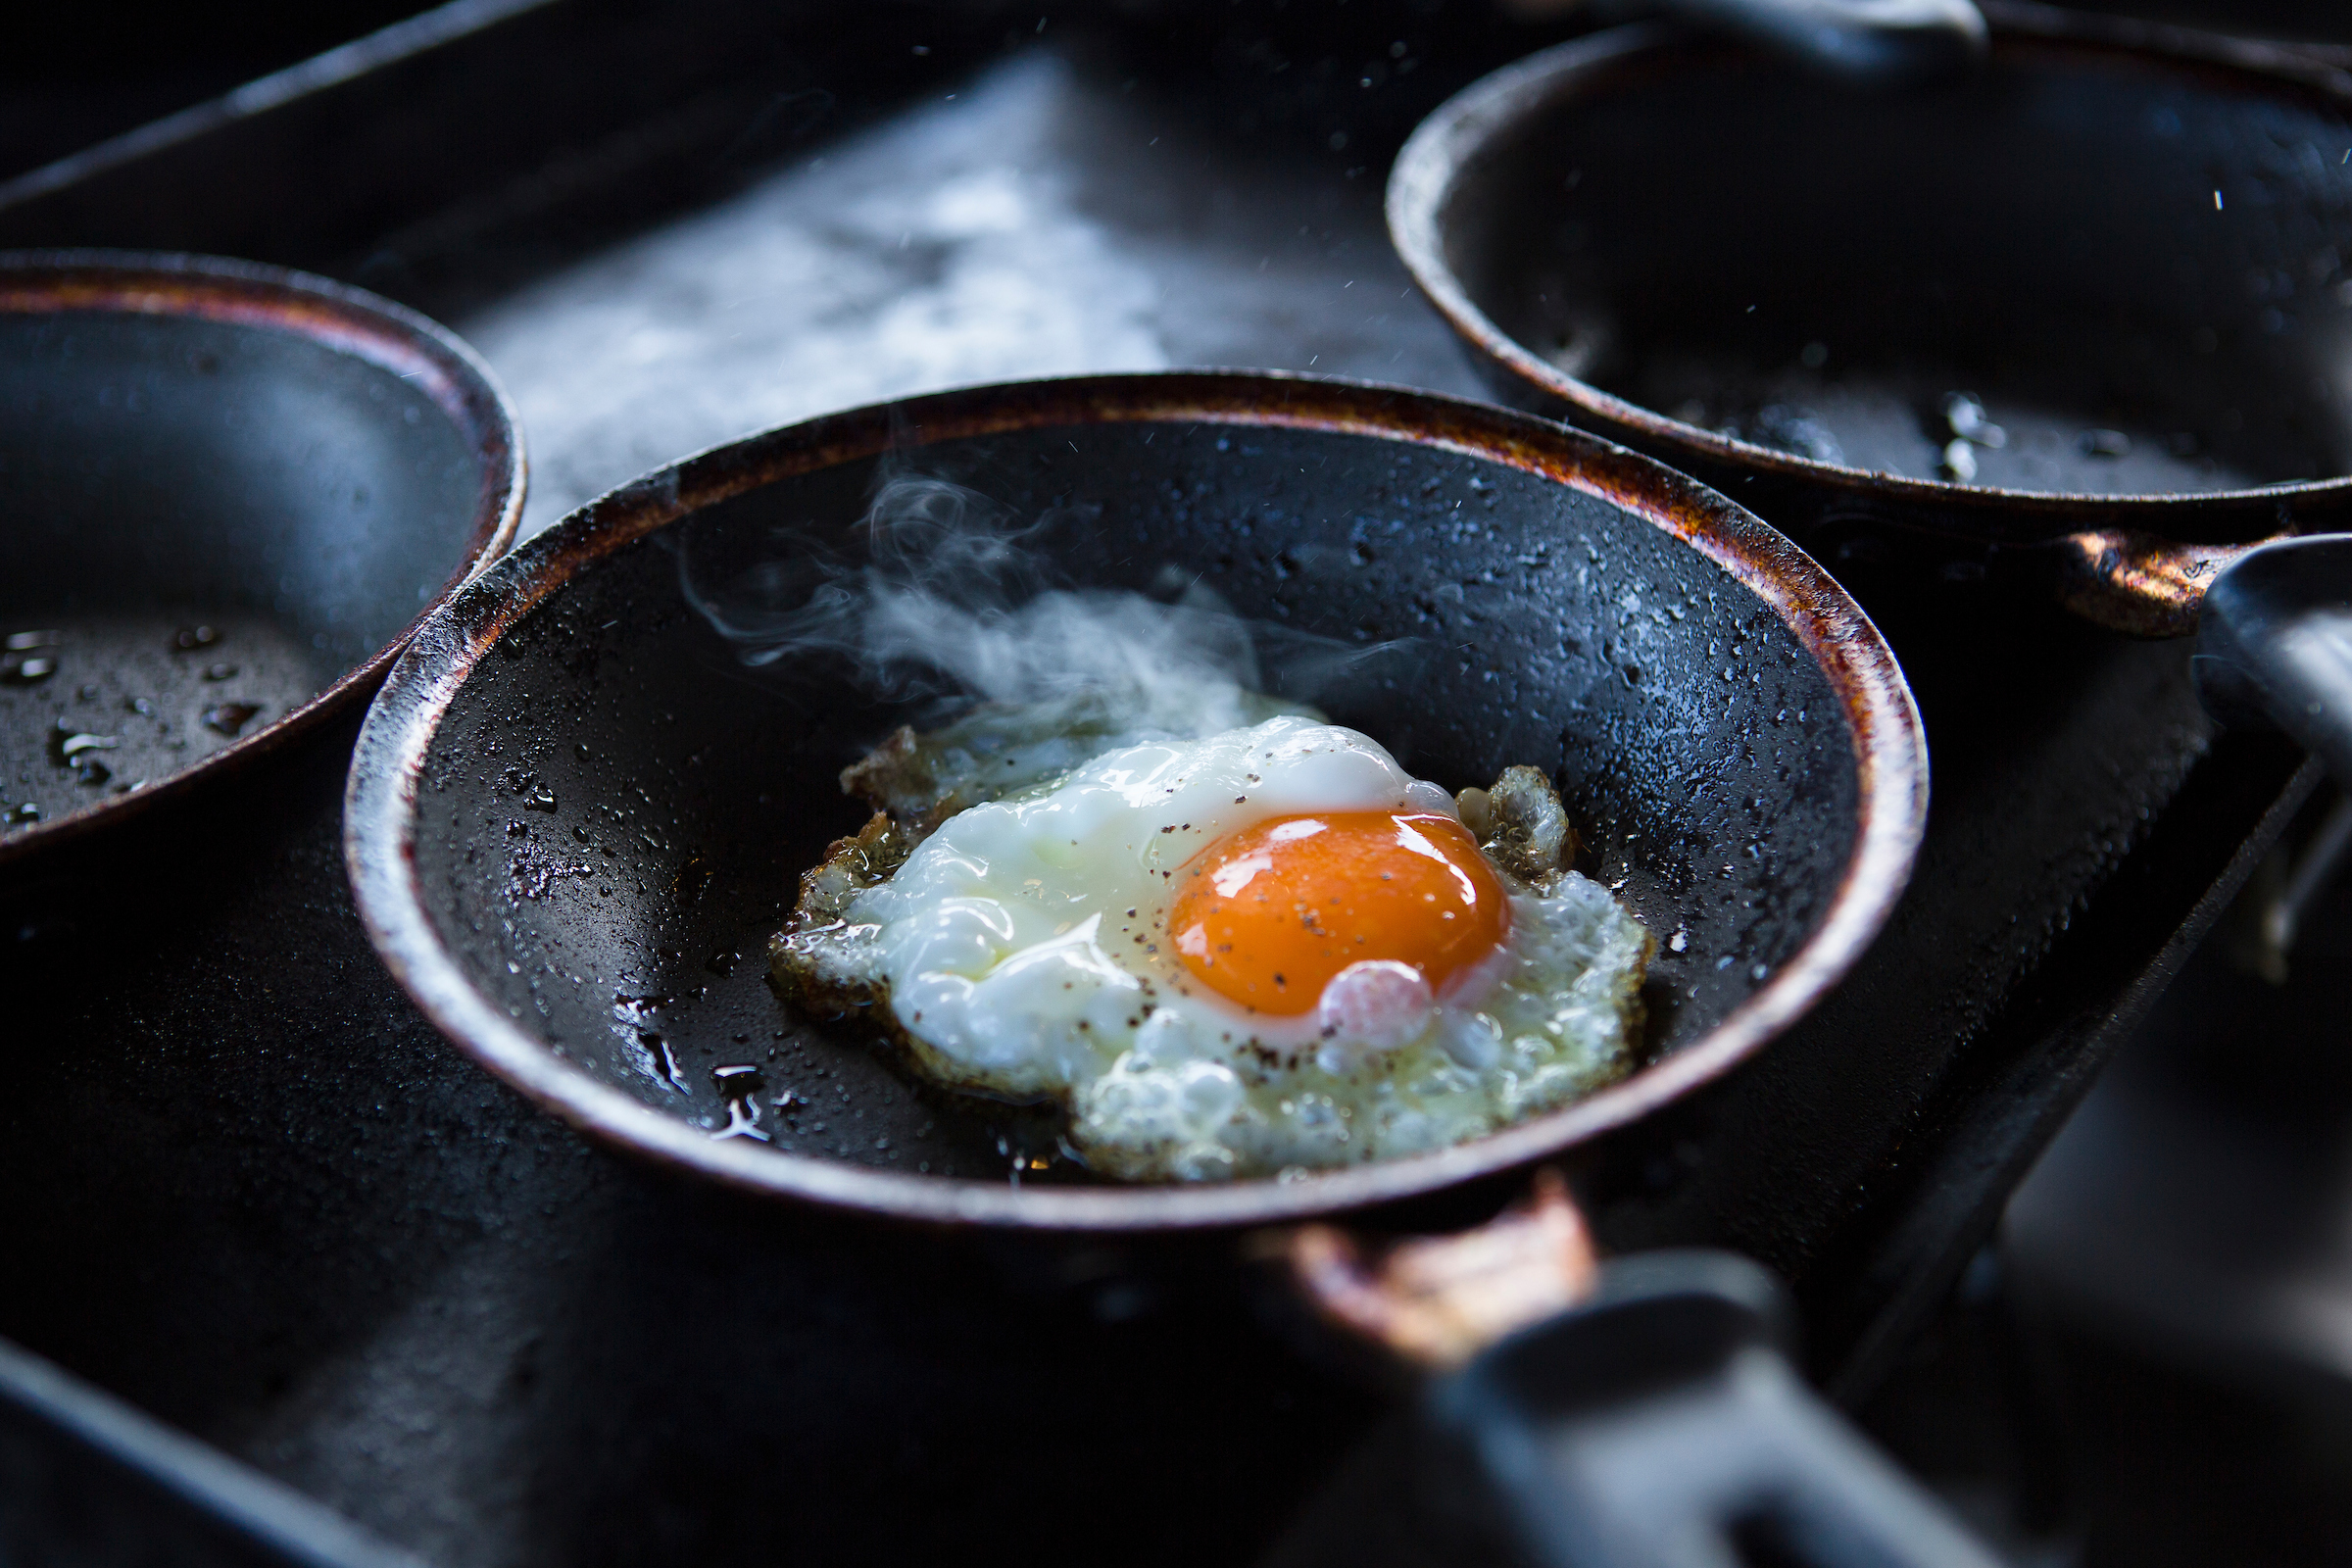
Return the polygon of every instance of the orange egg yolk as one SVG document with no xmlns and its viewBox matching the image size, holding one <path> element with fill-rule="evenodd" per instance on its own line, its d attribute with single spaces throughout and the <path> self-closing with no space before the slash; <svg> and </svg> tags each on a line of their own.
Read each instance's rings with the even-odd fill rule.
<svg viewBox="0 0 2352 1568">
<path fill-rule="evenodd" d="M 1202 984 L 1239 1004 L 1267 1014 L 1296 1015 L 1314 1009 L 1329 979 L 1359 960 L 1397 960 L 1418 969 L 1433 991 L 1442 993 L 1454 975 L 1493 955 L 1507 935 L 1509 919 L 1505 891 L 1469 832 L 1451 817 L 1426 812 L 1348 811 L 1296 815 L 1261 821 L 1211 844 L 1181 871 L 1168 926 L 1183 963 Z"/>
</svg>

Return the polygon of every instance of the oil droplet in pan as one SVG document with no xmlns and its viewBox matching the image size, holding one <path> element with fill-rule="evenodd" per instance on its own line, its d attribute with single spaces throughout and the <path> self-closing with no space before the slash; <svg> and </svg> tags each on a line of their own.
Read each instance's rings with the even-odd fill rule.
<svg viewBox="0 0 2352 1568">
<path fill-rule="evenodd" d="M 79 768 L 96 764 L 96 760 L 88 755 L 94 752 L 115 749 L 121 745 L 119 737 L 79 731 L 70 721 L 60 718 L 52 732 L 50 749 L 53 761 L 62 766 Z"/>
<path fill-rule="evenodd" d="M 726 1099 L 729 1121 L 727 1126 L 713 1134 L 714 1139 L 746 1137 L 762 1142 L 769 1142 L 769 1135 L 759 1128 L 760 1112 L 758 1097 L 764 1084 L 764 1076 L 756 1064 L 735 1064 L 714 1067 L 713 1076 Z"/>
<path fill-rule="evenodd" d="M 34 630 L 8 634 L 3 643 L 5 652 L 0 654 L 0 684 L 32 685 L 46 680 L 56 673 L 58 666 L 56 657 L 48 651 L 60 644 L 61 636 L 57 630 Z"/>
</svg>

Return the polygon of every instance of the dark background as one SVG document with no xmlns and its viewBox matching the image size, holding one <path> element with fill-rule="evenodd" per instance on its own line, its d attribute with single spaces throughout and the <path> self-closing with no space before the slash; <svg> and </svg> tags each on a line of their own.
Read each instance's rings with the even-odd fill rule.
<svg viewBox="0 0 2352 1568">
<path fill-rule="evenodd" d="M 0 59 L 0 179 L 20 173 L 426 10 L 415 0 L 262 0 L 258 3 L 163 4 L 153 0 L 116 0 L 93 4 L 29 4 L 13 7 Z M 1344 53 L 1371 6 L 1338 0 L 1046 0 L 1026 8 L 974 2 L 971 12 L 1034 10 L 1069 18 L 1087 15 L 1167 28 L 1173 37 L 1241 55 L 1267 40 L 1302 56 L 1322 46 Z M 2335 0 L 2089 0 L 2078 9 L 2151 17 L 2259 36 L 2352 41 L 2352 11 Z M 1385 27 L 1396 12 L 1412 13 L 1434 26 L 1525 31 L 1532 43 L 1602 18 L 1592 4 L 1549 8 L 1560 20 L 1522 21 L 1491 0 L 1408 0 L 1381 9 Z"/>
<path fill-rule="evenodd" d="M 315 4 L 274 3 L 168 5 L 137 0 L 133 3 L 17 6 L 7 24 L 10 43 L 0 54 L 0 179 L 21 173 L 426 9 L 413 0 L 327 0 Z"/>
</svg>

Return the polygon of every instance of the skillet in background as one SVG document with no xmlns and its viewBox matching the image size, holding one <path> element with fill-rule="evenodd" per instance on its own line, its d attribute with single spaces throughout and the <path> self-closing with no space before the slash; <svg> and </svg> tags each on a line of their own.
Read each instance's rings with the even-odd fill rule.
<svg viewBox="0 0 2352 1568">
<path fill-rule="evenodd" d="M 261 757 L 370 692 L 412 625 L 512 541 L 523 502 L 525 465 L 512 408 L 485 364 L 453 334 L 404 307 L 321 278 L 222 259 L 120 252 L 0 253 L 0 481 L 6 482 L 8 568 L 0 580 L 0 868 Z"/>
<path fill-rule="evenodd" d="M 1875 96 L 1837 91 L 1770 57 L 1651 27 L 1622 28 L 1544 51 L 1478 81 L 1426 120 L 1397 158 L 1387 202 L 1398 254 L 1501 396 L 1650 451 L 1791 529 L 1877 521 L 2007 547 L 2062 543 L 2092 529 L 2126 530 L 2185 548 L 2340 522 L 2352 496 L 2352 80 L 2268 46 L 1995 5 L 1990 59 L 1978 74 L 1944 86 Z M 2118 578 L 2091 612 L 2125 621 L 2133 588 Z M 2174 631 L 2143 611 L 2131 629 Z M 1971 393 L 1984 423 L 1947 400 Z"/>
<path fill-rule="evenodd" d="M 2352 543 L 2276 545 L 2207 596 L 2260 540 L 2352 528 L 2352 77 L 2289 50 L 2018 5 L 1991 5 L 1991 56 L 1979 74 L 1945 85 L 1873 96 L 1829 92 L 1790 67 L 1740 50 L 1631 27 L 1543 52 L 1477 82 L 1433 114 L 1398 156 L 1388 190 L 1391 233 L 1407 267 L 1504 397 L 1618 438 L 1697 475 L 1826 551 L 1905 549 L 1950 575 L 2033 579 L 2094 623 L 2144 636 L 2202 635 L 2199 687 L 2218 715 L 2276 722 L 2352 781 Z"/>
</svg>

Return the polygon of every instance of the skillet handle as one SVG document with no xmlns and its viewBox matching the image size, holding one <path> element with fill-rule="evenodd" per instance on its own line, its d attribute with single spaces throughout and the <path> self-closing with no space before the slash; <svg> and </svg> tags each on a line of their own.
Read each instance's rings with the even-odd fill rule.
<svg viewBox="0 0 2352 1568">
<path fill-rule="evenodd" d="M 2201 699 L 2211 713 L 2228 724 L 2266 719 L 2320 757 L 2340 783 L 2352 784 L 2352 535 L 2325 535 L 2278 541 L 2252 550 L 2216 579 L 2203 600 L 2192 665 Z"/>
<path fill-rule="evenodd" d="M 1738 34 L 1855 87 L 1891 89 L 1919 85 L 1957 74 L 1983 60 L 1988 49 L 1987 25 L 1972 0 L 1665 0 L 1665 8 L 1681 17 Z"/>
<path fill-rule="evenodd" d="M 1726 1252 L 1662 1250 L 1607 1264 L 1591 1300 L 1497 1344 L 1429 1390 L 1424 1411 L 1446 1460 L 1424 1481 L 1448 1494 L 1430 1502 L 1446 1514 L 1500 1512 L 1529 1560 L 1543 1568 L 1733 1568 L 1759 1560 L 1830 1568 L 1996 1568 L 1998 1560 L 1805 1387 L 1780 1348 L 1788 1314 L 1778 1286 L 1759 1266 Z"/>
</svg>

